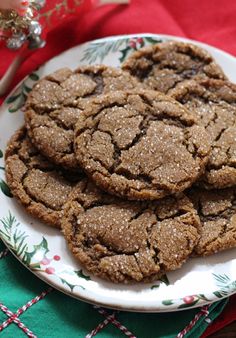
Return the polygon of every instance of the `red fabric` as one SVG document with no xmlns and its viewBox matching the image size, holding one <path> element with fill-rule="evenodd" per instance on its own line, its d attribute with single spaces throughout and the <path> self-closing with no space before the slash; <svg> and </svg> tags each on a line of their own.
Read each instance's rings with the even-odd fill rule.
<svg viewBox="0 0 236 338">
<path fill-rule="evenodd" d="M 16 75 L 13 86 L 26 75 L 54 56 L 71 47 L 80 43 L 102 37 L 121 34 L 142 33 L 157 33 L 170 34 L 198 40 L 213 45 L 226 51 L 236 56 L 236 23 L 235 19 L 236 7 L 236 0 L 230 0 L 225 1 L 219 0 L 209 1 L 201 0 L 131 0 L 131 4 L 127 6 L 122 5 L 118 6 L 111 5 L 102 7 L 89 12 L 81 18 L 73 17 L 68 21 L 63 22 L 48 34 L 46 46 L 28 57 Z M 203 337 L 212 333 L 236 319 L 236 296 L 234 296 L 227 307 L 217 321 L 210 326 Z M 0 48 L 0 76 L 3 75 L 16 53 L 9 51 L 4 48 Z"/>
<path fill-rule="evenodd" d="M 217 319 L 217 320 L 212 323 L 212 325 L 210 325 L 201 337 L 202 338 L 208 337 L 210 335 L 216 332 L 224 327 L 229 324 L 236 320 L 236 295 L 235 295 L 230 298 L 229 302 L 224 310 Z"/>
</svg>

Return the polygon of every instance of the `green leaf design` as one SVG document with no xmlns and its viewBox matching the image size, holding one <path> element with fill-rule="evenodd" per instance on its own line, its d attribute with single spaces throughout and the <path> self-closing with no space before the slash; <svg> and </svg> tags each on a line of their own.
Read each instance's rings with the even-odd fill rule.
<svg viewBox="0 0 236 338">
<path fill-rule="evenodd" d="M 109 41 L 101 43 L 100 42 L 96 43 L 92 43 L 84 52 L 83 56 L 80 61 L 85 61 L 90 64 L 94 63 L 98 60 L 100 63 L 103 62 L 104 58 L 111 52 L 118 52 L 123 44 L 127 44 L 125 43 L 130 39 L 118 39 L 120 40 L 113 41 Z"/>
<path fill-rule="evenodd" d="M 121 63 L 126 59 L 126 57 L 130 51 L 131 49 L 131 47 L 127 46 L 127 47 L 121 50 L 120 51 L 122 55 L 121 56 L 119 59 Z"/>
<path fill-rule="evenodd" d="M 84 274 L 82 270 L 77 270 L 79 271 L 74 271 L 77 275 L 77 276 L 86 280 L 91 280 L 90 276 L 88 276 L 84 275 Z"/>
<path fill-rule="evenodd" d="M 6 240 L 10 249 L 17 254 L 17 256 L 21 258 L 22 262 L 28 266 L 31 270 L 47 272 L 41 269 L 41 257 L 44 258 L 49 251 L 48 244 L 47 240 L 43 237 L 40 243 L 33 246 L 33 251 L 29 252 L 28 250 L 28 246 L 25 240 L 28 236 L 22 231 L 18 228 L 20 224 L 13 215 L 9 211 L 8 215 L 0 220 L 4 228 L 0 230 L 0 236 L 5 240 Z M 69 287 L 72 292 L 75 287 L 79 287 L 85 290 L 83 286 L 76 284 L 75 286 L 57 274 L 57 276 L 61 281 L 61 282 Z M 76 271 L 70 271 L 74 274 L 86 280 L 90 280 L 90 277 L 84 274 L 82 270 Z M 37 256 L 34 255 L 37 253 Z"/>
<path fill-rule="evenodd" d="M 27 265 L 31 267 L 31 264 L 33 269 L 37 269 L 40 268 L 40 263 L 38 263 L 38 266 L 34 261 L 32 264 L 32 260 L 37 253 L 38 257 L 37 259 L 40 260 L 39 255 L 41 258 L 45 257 L 48 252 L 49 252 L 47 240 L 43 237 L 42 241 L 38 244 L 33 246 L 34 249 L 31 252 L 25 251 L 24 255 L 23 260 L 25 263 Z"/>
<path fill-rule="evenodd" d="M 196 300 L 190 303 L 184 303 L 179 306 L 178 305 L 178 309 L 182 309 L 191 307 L 198 303 L 199 299 L 197 298 Z"/>
<path fill-rule="evenodd" d="M 4 231 L 0 230 L 0 233 L 4 240 L 5 239 L 10 247 L 10 249 L 16 253 L 18 257 L 22 257 L 22 254 L 23 256 L 25 250 L 27 250 L 27 245 L 24 240 L 28 237 L 25 233 L 18 229 L 18 228 L 20 224 L 13 215 L 12 215 L 9 210 L 9 215 L 4 218 L 0 220 L 4 228 Z"/>
<path fill-rule="evenodd" d="M 10 230 L 15 221 L 15 216 L 14 216 L 9 212 L 8 216 L 4 217 L 6 218 L 1 219 L 1 222 L 6 230 Z"/>
<path fill-rule="evenodd" d="M 66 285 L 70 288 L 71 292 L 72 292 L 75 286 L 76 285 L 71 284 L 64 279 L 62 278 L 60 278 L 61 282 L 65 285 Z"/>
<path fill-rule="evenodd" d="M 154 44 L 162 42 L 162 40 L 158 40 L 151 37 L 132 37 L 131 39 L 127 39 L 126 42 L 126 46 L 122 49 L 120 51 L 122 55 L 121 56 L 119 59 L 121 63 L 127 58 L 128 54 L 129 54 L 135 50 L 136 50 L 150 44 Z M 129 44 L 131 40 L 137 41 L 133 47 L 129 45 Z"/>
<path fill-rule="evenodd" d="M 61 282 L 69 287 L 71 291 L 72 292 L 75 286 L 78 286 L 84 290 L 86 289 L 82 286 L 80 285 L 74 285 L 68 282 L 64 279 L 60 277 Z"/>
<path fill-rule="evenodd" d="M 203 294 L 199 294 L 198 297 L 200 299 L 206 301 L 211 301 Z"/>
<path fill-rule="evenodd" d="M 13 113 L 19 110 L 20 109 L 21 109 L 25 102 L 27 96 L 22 92 L 18 98 L 14 101 L 14 104 L 11 104 L 8 109 L 9 112 L 12 113 Z"/>
<path fill-rule="evenodd" d="M 224 293 L 219 291 L 216 291 L 212 293 L 218 298 L 220 298 L 225 297 L 225 294 Z"/>
<path fill-rule="evenodd" d="M 221 274 L 218 275 L 213 273 L 213 275 L 215 279 L 219 286 L 224 286 L 230 283 L 231 281 L 229 277 L 225 274 L 221 275 Z"/>
<path fill-rule="evenodd" d="M 166 274 L 162 276 L 159 280 L 163 283 L 168 286 L 170 283 Z"/>
<path fill-rule="evenodd" d="M 39 78 L 38 74 L 34 73 L 33 73 L 29 75 L 28 79 L 25 80 L 17 90 L 17 92 L 15 93 L 6 100 L 6 103 L 10 105 L 8 109 L 9 112 L 12 113 L 16 112 L 17 110 L 21 109 L 24 104 L 28 94 L 31 90 L 32 89 L 32 85 L 31 81 L 35 81 L 39 80 Z M 30 79 L 30 87 L 28 83 Z"/>
<path fill-rule="evenodd" d="M 144 37 L 144 40 L 150 44 L 162 43 L 160 42 L 162 42 L 162 40 L 153 38 L 151 37 Z"/>
<path fill-rule="evenodd" d="M 13 240 L 16 245 L 15 247 L 15 251 L 18 256 L 21 256 L 26 248 L 27 248 L 27 246 L 24 242 L 27 237 L 28 236 L 23 233 L 25 232 L 21 232 L 16 230 L 14 234 L 13 235 Z"/>
<path fill-rule="evenodd" d="M 26 93 L 28 93 L 33 89 L 24 84 L 24 89 Z"/>
<path fill-rule="evenodd" d="M 220 290 L 213 292 L 216 297 L 219 298 L 225 297 L 229 295 L 231 292 L 236 290 L 236 281 L 234 281 L 232 282 L 228 275 L 224 274 L 214 274 L 213 272 L 213 275 L 217 283 L 217 285 L 220 289 Z"/>
<path fill-rule="evenodd" d="M 0 158 L 4 157 L 3 156 L 3 153 L 1 149 L 0 150 Z"/>
<path fill-rule="evenodd" d="M 162 304 L 166 306 L 169 306 L 175 303 L 170 299 L 171 300 L 166 300 L 162 301 Z"/>
<path fill-rule="evenodd" d="M 38 81 L 39 79 L 39 77 L 37 73 L 31 73 L 29 76 L 30 79 L 34 81 Z"/>
<path fill-rule="evenodd" d="M 30 269 L 34 270 L 35 271 L 39 270 L 41 268 L 40 263 L 33 263 L 35 264 L 30 264 L 28 265 Z"/>
<path fill-rule="evenodd" d="M 0 188 L 4 195 L 5 194 L 7 197 L 12 198 L 13 196 L 8 186 L 4 180 L 0 179 Z"/>
<path fill-rule="evenodd" d="M 23 262 L 28 266 L 29 266 L 33 257 L 35 253 L 34 251 L 32 252 L 25 252 L 23 259 Z"/>
<path fill-rule="evenodd" d="M 9 104 L 13 103 L 14 102 L 19 98 L 21 94 L 19 92 L 19 94 L 11 96 L 8 98 L 7 97 L 6 103 Z"/>
<path fill-rule="evenodd" d="M 35 252 L 41 250 L 42 248 L 45 252 L 45 254 L 50 251 L 48 249 L 48 244 L 46 239 L 43 237 L 42 241 L 38 245 L 34 245 L 34 250 Z"/>
<path fill-rule="evenodd" d="M 166 285 L 169 285 L 170 284 L 168 279 L 167 275 L 164 275 L 158 280 L 159 284 L 156 284 L 151 286 L 151 290 L 157 288 L 159 288 L 160 284 L 163 283 Z"/>
</svg>

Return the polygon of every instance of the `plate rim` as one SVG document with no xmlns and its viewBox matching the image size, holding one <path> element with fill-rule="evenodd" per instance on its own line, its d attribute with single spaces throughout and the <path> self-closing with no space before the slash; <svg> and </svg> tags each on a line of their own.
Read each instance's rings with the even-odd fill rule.
<svg viewBox="0 0 236 338">
<path fill-rule="evenodd" d="M 180 301 L 184 298 L 172 298 L 174 307 L 166 307 L 162 304 L 163 300 L 158 300 L 156 305 L 145 306 L 132 305 L 130 306 L 126 305 L 122 306 L 117 303 L 108 304 L 106 300 L 104 302 L 100 300 L 99 301 L 89 298 L 88 295 L 84 296 L 80 291 L 72 292 L 68 290 L 61 284 L 43 272 L 30 269 L 10 247 L 8 242 L 0 236 L 0 237 L 4 243 L 11 252 L 18 260 L 25 267 L 36 276 L 48 284 L 52 287 L 69 296 L 89 303 L 113 309 L 125 311 L 147 313 L 154 313 L 182 311 L 182 310 L 196 308 L 222 300 L 236 293 L 236 289 L 219 299 L 215 295 L 213 298 L 213 293 L 219 291 L 219 288 L 216 290 L 209 293 L 204 293 L 209 300 L 209 301 L 200 300 L 197 304 L 184 308 L 178 308 L 179 305 L 184 303 Z M 70 48 L 48 60 L 39 66 L 36 71 L 40 71 L 44 66 L 46 64 L 51 61 L 56 62 L 56 59 L 67 53 L 71 53 L 79 47 L 85 46 L 94 43 L 100 43 L 128 38 L 145 37 L 151 37 L 161 39 L 184 41 L 196 44 L 201 47 L 213 50 L 221 55 L 230 59 L 235 62 L 235 57 L 229 53 L 211 45 L 196 40 L 165 34 L 141 33 L 137 34 L 133 34 L 115 35 L 89 41 L 83 43 Z M 28 80 L 30 74 L 28 74 L 19 82 L 16 85 L 7 96 L 1 104 L 0 110 L 4 110 L 4 108 L 7 104 L 7 100 L 22 84 L 27 78 Z M 187 295 L 183 297 L 193 296 L 191 295 Z"/>
<path fill-rule="evenodd" d="M 6 241 L 0 237 L 0 238 L 7 248 L 11 253 L 23 266 L 25 268 L 35 276 L 45 283 L 50 287 L 68 296 L 78 300 L 83 301 L 91 305 L 96 306 L 101 306 L 113 310 L 130 312 L 145 313 L 164 313 L 184 311 L 186 310 L 193 309 L 207 305 L 211 305 L 216 302 L 223 300 L 236 293 L 236 290 L 233 294 L 224 296 L 222 298 L 211 301 L 207 301 L 203 302 L 199 305 L 199 303 L 193 306 L 186 308 L 166 308 L 166 310 L 157 308 L 150 311 L 150 309 L 146 309 L 142 307 L 138 308 L 134 307 L 129 307 L 118 305 L 113 305 L 101 302 L 97 302 L 94 300 L 88 300 L 88 298 L 80 296 L 63 288 L 61 284 L 58 283 L 56 287 L 49 278 L 47 280 L 47 275 L 42 273 L 41 271 L 32 270 L 26 265 L 22 261 L 10 247 L 9 248 Z M 183 298 L 174 298 L 171 300 L 175 301 Z"/>
</svg>

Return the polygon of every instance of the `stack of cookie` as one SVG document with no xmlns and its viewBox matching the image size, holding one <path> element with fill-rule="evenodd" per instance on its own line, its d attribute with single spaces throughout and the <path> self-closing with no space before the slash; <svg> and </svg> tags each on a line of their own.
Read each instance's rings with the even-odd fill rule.
<svg viewBox="0 0 236 338">
<path fill-rule="evenodd" d="M 25 126 L 16 132 L 9 142 L 6 154 L 6 178 L 13 194 L 30 213 L 48 224 L 61 228 L 70 249 L 82 266 L 95 275 L 116 283 L 124 283 L 156 280 L 168 271 L 177 269 L 191 256 L 209 255 L 236 245 L 236 209 L 235 200 L 236 168 L 236 85 L 229 82 L 221 69 L 207 52 L 194 45 L 180 42 L 167 42 L 140 49 L 127 59 L 120 70 L 102 65 L 80 67 L 75 71 L 62 69 L 40 80 L 29 95 L 25 107 Z"/>
</svg>

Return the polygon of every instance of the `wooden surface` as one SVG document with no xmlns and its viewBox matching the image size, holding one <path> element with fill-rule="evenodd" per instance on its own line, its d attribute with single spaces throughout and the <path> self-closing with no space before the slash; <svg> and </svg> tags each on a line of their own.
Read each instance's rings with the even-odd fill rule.
<svg viewBox="0 0 236 338">
<path fill-rule="evenodd" d="M 236 321 L 234 321 L 234 322 L 226 326 L 222 329 L 215 333 L 209 336 L 211 338 L 236 338 Z"/>
</svg>

